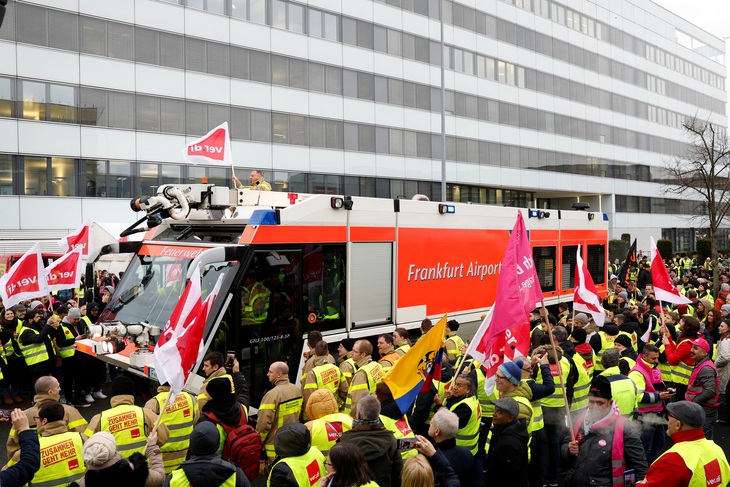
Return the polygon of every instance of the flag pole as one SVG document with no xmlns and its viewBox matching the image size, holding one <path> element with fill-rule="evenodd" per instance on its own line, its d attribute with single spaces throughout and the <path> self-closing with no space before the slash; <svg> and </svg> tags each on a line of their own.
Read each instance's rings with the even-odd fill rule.
<svg viewBox="0 0 730 487">
<path fill-rule="evenodd" d="M 153 428 L 152 433 L 156 432 L 157 429 L 161 422 L 163 416 L 168 406 L 169 406 L 172 395 L 171 391 L 168 391 L 168 394 L 166 400 L 161 409 L 158 417 Z"/>
<path fill-rule="evenodd" d="M 572 310 L 571 327 L 571 335 L 574 330 L 575 314 L 575 310 L 574 305 Z"/>
<path fill-rule="evenodd" d="M 571 440 L 575 439 L 574 427 L 570 413 L 570 406 L 567 397 L 566 389 L 562 371 L 562 367 L 557 355 L 556 344 L 550 329 L 549 321 L 547 318 L 547 313 L 545 313 L 544 318 L 548 326 L 548 333 L 553 350 L 556 365 L 563 398 L 564 400 L 564 406 L 566 410 L 566 414 L 567 422 L 569 427 Z M 541 303 L 544 310 L 545 308 L 544 298 Z"/>
</svg>

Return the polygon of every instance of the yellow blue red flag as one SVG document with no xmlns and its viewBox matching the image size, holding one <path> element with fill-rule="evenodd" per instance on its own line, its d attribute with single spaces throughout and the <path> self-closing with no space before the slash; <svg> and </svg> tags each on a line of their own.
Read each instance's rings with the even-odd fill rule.
<svg viewBox="0 0 730 487">
<path fill-rule="evenodd" d="M 444 351 L 444 343 L 447 318 L 445 314 L 444 317 L 413 345 L 404 356 L 397 360 L 389 373 L 382 379 L 389 387 L 398 406 L 402 412 L 407 411 L 412 405 L 422 388 L 430 388 L 431 380 L 441 380 L 441 364 Z"/>
</svg>

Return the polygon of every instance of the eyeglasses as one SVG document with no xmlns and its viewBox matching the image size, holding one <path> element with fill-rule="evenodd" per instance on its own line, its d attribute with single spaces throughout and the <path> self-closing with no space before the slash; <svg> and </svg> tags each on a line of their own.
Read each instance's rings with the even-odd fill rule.
<svg viewBox="0 0 730 487">
<path fill-rule="evenodd" d="M 327 460 L 325 460 L 324 463 L 325 466 L 333 466 L 333 464 Z"/>
<path fill-rule="evenodd" d="M 38 416 L 34 416 L 33 419 L 35 420 L 39 420 L 42 419 Z"/>
<path fill-rule="evenodd" d="M 505 380 L 506 378 L 506 376 L 495 374 L 495 380 Z"/>
</svg>

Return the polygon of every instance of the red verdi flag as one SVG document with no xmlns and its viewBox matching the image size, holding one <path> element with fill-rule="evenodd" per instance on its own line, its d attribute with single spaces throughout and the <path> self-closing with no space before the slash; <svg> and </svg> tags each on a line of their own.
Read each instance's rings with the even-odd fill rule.
<svg viewBox="0 0 730 487">
<path fill-rule="evenodd" d="M 76 248 L 80 248 L 83 256 L 88 256 L 90 252 L 94 247 L 93 236 L 91 226 L 91 221 L 87 220 L 81 228 L 80 228 L 74 233 L 66 237 L 61 238 L 58 242 L 58 244 L 62 251 L 66 253 Z"/>
<path fill-rule="evenodd" d="M 581 255 L 581 247 L 579 244 L 577 252 L 577 257 L 575 278 L 574 301 L 574 310 L 581 311 L 590 314 L 595 322 L 599 327 L 603 326 L 605 319 L 605 313 L 602 306 L 602 302 L 598 294 L 593 280 Z"/>
<path fill-rule="evenodd" d="M 56 291 L 64 289 L 71 289 L 77 287 L 81 277 L 82 259 L 82 250 L 80 246 L 76 248 L 51 264 L 45 269 L 45 273 L 49 291 Z"/>
<path fill-rule="evenodd" d="M 0 298 L 2 298 L 4 306 L 7 309 L 24 300 L 35 298 L 49 294 L 49 291 L 38 242 L 33 247 L 16 262 L 15 265 L 0 278 Z"/>
<path fill-rule="evenodd" d="M 498 366 L 502 364 L 506 358 L 510 360 L 526 355 L 529 350 L 529 314 L 543 298 L 531 251 L 522 213 L 519 212 L 503 258 L 498 284 L 495 303 L 477 331 L 466 352 L 487 367 L 487 376 L 492 380 Z"/>
<path fill-rule="evenodd" d="M 194 164 L 232 165 L 231 147 L 228 129 L 228 122 L 224 123 L 215 128 L 202 137 L 186 145 L 183 151 L 183 159 Z"/>
<path fill-rule="evenodd" d="M 692 302 L 678 291 L 669 275 L 664 262 L 657 248 L 653 237 L 651 237 L 651 272 L 652 282 L 656 299 L 660 301 L 676 304 L 688 304 Z"/>
<path fill-rule="evenodd" d="M 216 296 L 220 290 L 223 275 L 218 280 L 213 290 L 204 302 L 202 299 L 200 268 L 199 263 L 198 266 L 190 279 L 171 316 L 160 336 L 154 350 L 154 364 L 159 383 L 169 383 L 173 398 L 181 392 L 193 367 L 203 352 L 203 336 L 206 322 Z"/>
</svg>

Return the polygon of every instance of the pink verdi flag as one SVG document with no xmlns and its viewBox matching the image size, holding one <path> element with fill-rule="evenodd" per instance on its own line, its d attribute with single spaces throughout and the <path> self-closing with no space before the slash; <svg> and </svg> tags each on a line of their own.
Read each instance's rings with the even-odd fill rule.
<svg viewBox="0 0 730 487">
<path fill-rule="evenodd" d="M 692 302 L 679 292 L 669 275 L 663 260 L 657 248 L 653 237 L 651 237 L 651 274 L 656 300 L 676 304 L 688 304 Z"/>
<path fill-rule="evenodd" d="M 579 244 L 577 252 L 574 297 L 574 310 L 581 311 L 590 314 L 595 322 L 599 327 L 603 326 L 605 319 L 605 314 L 600 297 L 599 297 L 593 280 L 581 255 L 581 247 Z"/>
<path fill-rule="evenodd" d="M 512 231 L 502 262 L 495 303 L 475 335 L 466 353 L 485 365 L 489 370 L 503 361 L 505 355 L 509 358 L 526 355 L 524 336 L 528 337 L 526 343 L 529 348 L 529 314 L 543 298 L 531 251 L 522 213 L 518 212 L 517 220 Z"/>
</svg>

